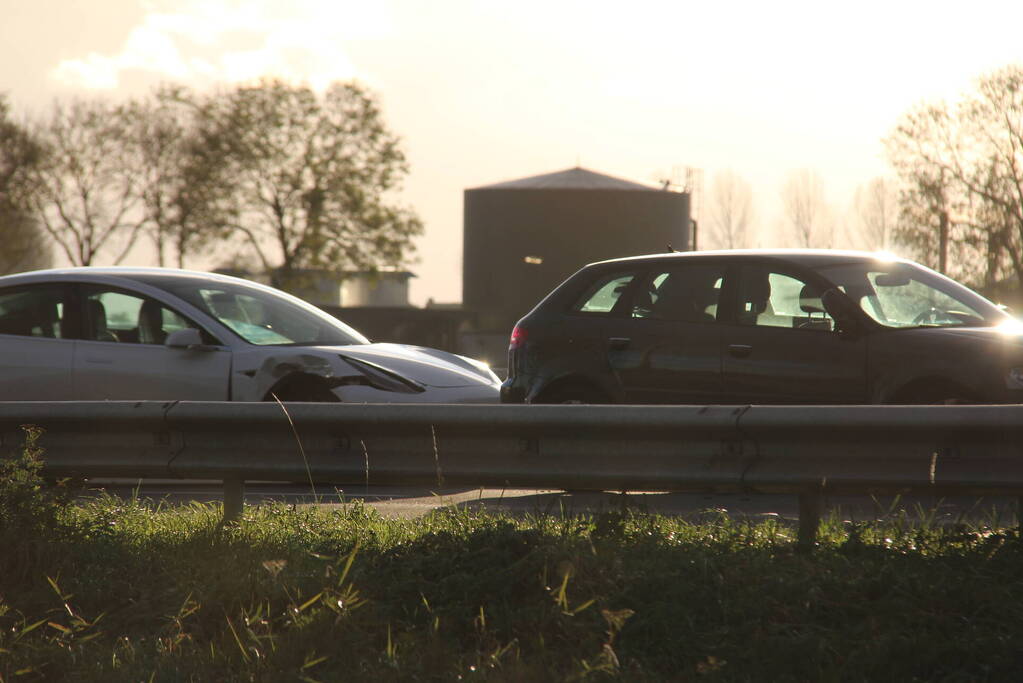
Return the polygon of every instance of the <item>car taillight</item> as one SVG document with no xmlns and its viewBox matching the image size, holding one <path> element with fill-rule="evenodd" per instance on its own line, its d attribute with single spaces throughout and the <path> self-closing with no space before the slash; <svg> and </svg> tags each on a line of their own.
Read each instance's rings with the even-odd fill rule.
<svg viewBox="0 0 1023 683">
<path fill-rule="evenodd" d="M 511 334 L 509 342 L 509 351 L 512 351 L 522 347 L 527 339 L 527 332 L 525 328 L 519 325 L 516 325 Z"/>
</svg>

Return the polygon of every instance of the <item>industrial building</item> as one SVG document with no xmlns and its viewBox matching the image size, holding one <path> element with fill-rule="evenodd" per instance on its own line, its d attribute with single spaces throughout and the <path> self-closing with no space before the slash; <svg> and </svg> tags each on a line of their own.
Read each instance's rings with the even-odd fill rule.
<svg viewBox="0 0 1023 683">
<path fill-rule="evenodd" d="M 665 251 L 669 246 L 686 251 L 690 242 L 690 198 L 688 194 L 615 178 L 578 167 L 566 170 L 464 190 L 462 307 L 473 316 L 474 328 L 461 336 L 460 351 L 502 365 L 507 338 L 514 323 L 563 280 L 587 263 L 606 259 Z"/>
</svg>

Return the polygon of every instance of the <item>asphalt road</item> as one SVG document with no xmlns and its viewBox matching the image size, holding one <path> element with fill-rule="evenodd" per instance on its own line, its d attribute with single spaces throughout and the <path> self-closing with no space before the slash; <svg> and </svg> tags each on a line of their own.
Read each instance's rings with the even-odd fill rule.
<svg viewBox="0 0 1023 683">
<path fill-rule="evenodd" d="M 445 506 L 481 507 L 513 514 L 566 514 L 614 509 L 627 505 L 639 510 L 695 518 L 723 513 L 736 518 L 763 518 L 775 516 L 791 520 L 799 519 L 797 497 L 792 495 L 753 494 L 568 492 L 557 490 L 509 489 L 426 489 L 406 487 L 356 486 L 311 486 L 286 483 L 263 482 L 246 484 L 245 503 L 250 506 L 273 500 L 294 504 L 342 505 L 359 500 L 376 509 L 387 518 L 415 518 Z M 825 516 L 833 512 L 844 520 L 865 521 L 904 511 L 910 519 L 929 518 L 936 522 L 949 523 L 963 520 L 1000 527 L 1016 524 L 1016 499 L 1007 497 L 990 498 L 917 496 L 872 498 L 861 496 L 832 496 L 825 499 Z M 103 492 L 125 498 L 137 497 L 172 504 L 221 501 L 223 492 L 220 482 L 201 481 L 107 479 L 89 481 L 89 489 L 94 495 Z"/>
</svg>

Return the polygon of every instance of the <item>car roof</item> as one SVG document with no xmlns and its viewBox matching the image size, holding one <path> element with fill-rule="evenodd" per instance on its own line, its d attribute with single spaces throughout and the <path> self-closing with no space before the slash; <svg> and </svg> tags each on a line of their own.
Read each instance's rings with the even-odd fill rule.
<svg viewBox="0 0 1023 683">
<path fill-rule="evenodd" d="M 261 287 L 260 283 L 217 273 L 169 268 L 122 266 L 82 266 L 30 271 L 0 277 L 0 286 L 43 281 L 72 281 L 82 278 L 125 278 L 145 282 L 169 282 L 173 281 L 220 282 L 242 284 Z"/>
<path fill-rule="evenodd" d="M 590 264 L 590 266 L 650 261 L 659 262 L 669 262 L 677 260 L 771 260 L 814 268 L 834 264 L 869 261 L 908 262 L 907 260 L 886 252 L 872 252 L 852 250 L 808 249 L 793 249 L 773 248 L 771 249 L 745 249 L 669 252 L 611 259 Z"/>
</svg>

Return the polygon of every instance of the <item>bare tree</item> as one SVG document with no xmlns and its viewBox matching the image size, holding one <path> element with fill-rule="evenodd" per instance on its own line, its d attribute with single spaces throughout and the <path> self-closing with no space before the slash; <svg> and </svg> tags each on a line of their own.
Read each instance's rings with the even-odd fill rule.
<svg viewBox="0 0 1023 683">
<path fill-rule="evenodd" d="M 25 127 L 14 122 L 10 116 L 10 109 L 5 98 L 0 95 L 0 237 L 4 246 L 0 253 L 0 273 L 16 272 L 46 267 L 52 263 L 52 255 L 46 238 L 31 212 L 31 198 L 34 188 L 32 176 L 42 159 L 42 148 Z"/>
<path fill-rule="evenodd" d="M 853 201 L 856 227 L 859 234 L 859 242 L 868 250 L 887 250 L 891 248 L 898 218 L 898 196 L 891 181 L 882 177 L 878 177 L 857 188 L 855 192 Z"/>
<path fill-rule="evenodd" d="M 15 208 L 5 203 L 0 203 L 0 238 L 4 246 L 0 254 L 0 274 L 20 272 L 50 267 L 52 263 L 52 255 L 48 241 L 30 212 Z"/>
<path fill-rule="evenodd" d="M 140 172 L 132 157 L 130 145 L 130 118 L 127 109 L 99 100 L 76 100 L 67 104 L 55 102 L 51 118 L 38 130 L 45 152 L 44 160 L 35 174 L 38 190 L 33 199 L 37 215 L 44 229 L 73 265 L 91 265 L 102 250 L 113 250 L 111 262 L 116 264 L 122 261 L 134 244 L 145 223 L 139 192 Z"/>
<path fill-rule="evenodd" d="M 810 169 L 800 169 L 790 173 L 781 191 L 781 196 L 785 213 L 785 218 L 791 239 L 796 246 L 805 247 L 831 247 L 834 238 L 832 215 L 826 199 L 823 181 L 817 172 Z"/>
<path fill-rule="evenodd" d="M 947 252 L 948 269 L 955 275 L 989 286 L 1009 276 L 1023 279 L 1023 66 L 1010 66 L 979 79 L 975 92 L 966 93 L 954 106 L 943 103 L 920 105 L 903 116 L 894 132 L 885 140 L 888 155 L 902 182 L 899 237 L 920 252 L 930 252 L 934 261 Z"/>
<path fill-rule="evenodd" d="M 966 280 L 974 280 L 979 273 L 977 259 L 966 253 L 957 254 L 960 258 L 948 259 L 948 251 L 953 248 L 961 252 L 976 241 L 965 237 L 963 226 L 956 222 L 960 210 L 969 203 L 949 169 L 939 160 L 946 156 L 945 151 L 958 134 L 953 114 L 946 104 L 941 103 L 919 106 L 905 115 L 894 133 L 884 141 L 890 160 L 900 179 L 898 195 L 898 215 L 894 237 L 895 242 L 910 251 L 914 257 L 929 266 Z"/>
<path fill-rule="evenodd" d="M 411 239 L 422 232 L 422 224 L 412 211 L 396 205 L 388 197 L 409 170 L 397 138 L 384 125 L 380 110 L 373 96 L 355 83 L 335 83 L 320 97 L 308 88 L 271 81 L 239 88 L 211 101 L 205 113 L 204 147 L 224 154 L 227 162 L 220 172 L 227 174 L 233 186 L 238 231 L 244 235 L 268 271 L 279 273 L 278 280 L 287 281 L 303 268 L 362 269 L 402 264 L 413 250 Z"/>
<path fill-rule="evenodd" d="M 750 184 L 733 171 L 727 170 L 715 174 L 710 195 L 709 207 L 711 231 L 711 239 L 717 247 L 731 249 L 749 246 L 749 229 L 752 213 L 752 190 Z"/>
<path fill-rule="evenodd" d="M 227 237 L 233 221 L 229 198 L 232 186 L 222 167 L 225 162 L 223 155 L 205 145 L 201 135 L 204 101 L 190 91 L 180 86 L 161 86 L 147 99 L 129 104 L 131 147 L 139 170 L 138 189 L 146 220 L 145 232 L 156 247 L 158 266 L 166 265 L 169 251 L 173 253 L 178 267 L 184 267 L 186 258 Z"/>
</svg>

